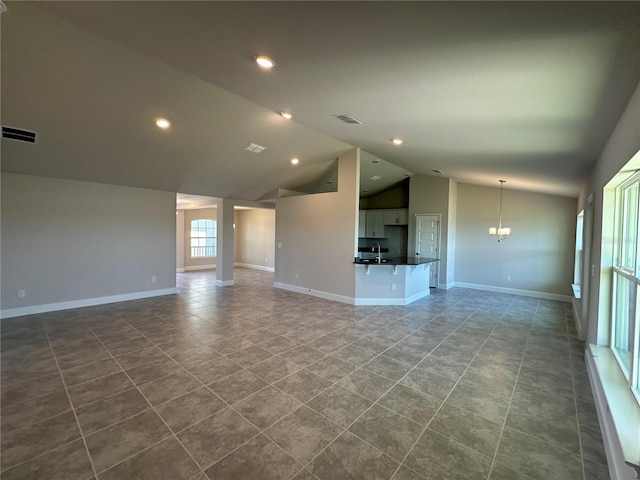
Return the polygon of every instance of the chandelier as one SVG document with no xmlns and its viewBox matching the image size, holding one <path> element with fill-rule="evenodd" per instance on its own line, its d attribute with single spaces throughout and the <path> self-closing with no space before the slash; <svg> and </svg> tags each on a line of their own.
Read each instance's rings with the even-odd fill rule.
<svg viewBox="0 0 640 480">
<path fill-rule="evenodd" d="M 489 234 L 500 242 L 511 234 L 510 229 L 511 228 L 503 227 L 502 222 L 502 204 L 503 188 L 503 184 L 507 181 L 503 180 L 499 180 L 500 184 L 500 197 L 499 220 L 498 227 L 493 227 L 489 228 Z"/>
</svg>

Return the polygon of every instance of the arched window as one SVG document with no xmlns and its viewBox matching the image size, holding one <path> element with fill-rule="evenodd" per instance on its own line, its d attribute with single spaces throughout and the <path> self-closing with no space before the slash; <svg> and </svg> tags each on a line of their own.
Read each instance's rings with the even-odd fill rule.
<svg viewBox="0 0 640 480">
<path fill-rule="evenodd" d="M 191 258 L 216 257 L 217 241 L 216 236 L 217 224 L 216 220 L 208 219 L 197 219 L 191 221 L 190 246 Z"/>
</svg>

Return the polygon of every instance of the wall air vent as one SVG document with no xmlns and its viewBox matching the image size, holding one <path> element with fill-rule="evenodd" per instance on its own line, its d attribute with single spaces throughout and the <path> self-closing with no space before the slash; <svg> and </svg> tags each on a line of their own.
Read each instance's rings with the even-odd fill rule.
<svg viewBox="0 0 640 480">
<path fill-rule="evenodd" d="M 2 126 L 2 137 L 4 138 L 31 143 L 36 143 L 36 132 L 33 132 L 25 130 L 7 126 Z"/>
<path fill-rule="evenodd" d="M 251 143 L 246 147 L 244 149 L 250 152 L 258 154 L 265 150 L 267 148 L 266 147 L 255 143 Z"/>
<path fill-rule="evenodd" d="M 362 124 L 362 122 L 361 122 L 352 116 L 348 114 L 335 114 L 337 115 L 333 115 L 333 116 L 347 124 Z"/>
</svg>

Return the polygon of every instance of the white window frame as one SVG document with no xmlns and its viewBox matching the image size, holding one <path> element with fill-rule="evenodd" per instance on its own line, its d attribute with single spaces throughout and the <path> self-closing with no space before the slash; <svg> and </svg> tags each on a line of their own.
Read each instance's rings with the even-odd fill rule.
<svg viewBox="0 0 640 480">
<path fill-rule="evenodd" d="M 190 221 L 190 233 L 189 237 L 190 241 L 189 245 L 190 249 L 190 258 L 211 258 L 217 256 L 217 222 L 215 219 L 207 218 L 198 218 Z M 194 236 L 194 223 L 199 222 L 212 222 L 212 228 L 203 227 L 207 230 L 212 230 L 212 236 L 205 233 L 204 237 L 200 235 Z M 213 239 L 213 245 L 194 245 L 194 240 L 198 240 L 198 243 L 204 239 L 206 244 L 209 239 Z M 212 249 L 212 254 L 208 254 L 208 249 Z"/>
<path fill-rule="evenodd" d="M 615 202 L 614 231 L 614 264 L 612 270 L 612 285 L 610 335 L 610 348 L 623 374 L 628 382 L 636 401 L 640 404 L 640 286 L 640 276 L 638 230 L 640 226 L 640 194 L 638 198 L 635 240 L 636 238 L 634 265 L 622 265 L 627 260 L 622 258 L 625 249 L 623 231 L 628 227 L 624 224 L 625 218 L 625 192 L 629 187 L 636 185 L 640 188 L 640 172 L 638 172 L 616 187 Z M 631 344 L 629 365 L 628 367 L 616 345 L 617 309 L 617 291 L 619 282 L 623 279 L 636 286 L 632 295 L 635 294 L 635 306 L 632 316 L 634 323 L 633 331 L 629 332 L 629 340 Z M 627 306 L 624 314 L 629 315 L 629 307 Z"/>
</svg>

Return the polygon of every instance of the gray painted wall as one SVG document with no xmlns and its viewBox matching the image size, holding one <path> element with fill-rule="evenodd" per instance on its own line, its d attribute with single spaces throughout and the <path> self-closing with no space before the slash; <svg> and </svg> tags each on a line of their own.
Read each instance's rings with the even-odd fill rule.
<svg viewBox="0 0 640 480">
<path fill-rule="evenodd" d="M 175 193 L 31 176 L 3 173 L 1 181 L 2 188 L 1 221 L 2 234 L 1 297 L 3 310 L 62 302 L 175 288 L 176 239 Z M 18 289 L 26 289 L 26 297 L 18 299 Z M 150 276 L 156 276 L 157 282 L 152 284 Z"/>
<path fill-rule="evenodd" d="M 592 241 L 591 265 L 585 265 L 584 270 L 588 272 L 592 266 L 595 273 L 591 278 L 589 291 L 582 290 L 582 301 L 588 302 L 589 310 L 587 321 L 587 342 L 595 344 L 603 344 L 607 342 L 608 334 L 607 330 L 608 320 L 598 321 L 598 317 L 606 317 L 608 313 L 607 302 L 601 300 L 601 290 L 607 293 L 610 289 L 609 272 L 603 271 L 602 254 L 603 188 L 614 176 L 640 149 L 640 84 L 639 84 L 618 123 L 601 154 L 588 181 L 582 189 L 574 216 L 586 206 L 586 199 L 593 193 L 594 222 L 592 239 L 584 239 L 584 244 Z"/>
<path fill-rule="evenodd" d="M 570 296 L 573 272 L 575 233 L 576 199 L 504 189 L 503 225 L 511 228 L 511 237 L 499 243 L 488 234 L 488 228 L 497 225 L 499 210 L 499 188 L 488 187 L 458 183 L 456 235 L 455 281 Z M 510 282 L 505 279 L 508 274 L 512 277 Z"/>
<path fill-rule="evenodd" d="M 355 149 L 346 153 L 339 158 L 338 173 L 338 192 L 279 198 L 276 203 L 276 245 L 275 282 L 291 286 L 353 298 L 355 294 L 355 273 L 353 261 L 357 251 L 357 225 L 359 186 L 359 151 Z"/>
<path fill-rule="evenodd" d="M 236 210 L 236 220 L 235 239 L 236 243 L 235 256 L 235 261 L 240 263 L 271 268 L 275 268 L 275 210 L 263 209 L 252 209 L 248 210 Z"/>
<path fill-rule="evenodd" d="M 450 182 L 448 178 L 429 176 L 415 175 L 410 177 L 409 210 L 408 255 L 415 254 L 415 214 L 441 214 L 441 249 L 439 257 L 441 260 L 437 265 L 438 273 L 438 280 L 440 284 L 452 282 L 454 279 L 447 279 L 447 272 L 452 262 L 448 257 L 453 250 L 448 244 L 449 240 L 450 221 L 449 217 L 450 205 Z"/>
</svg>

